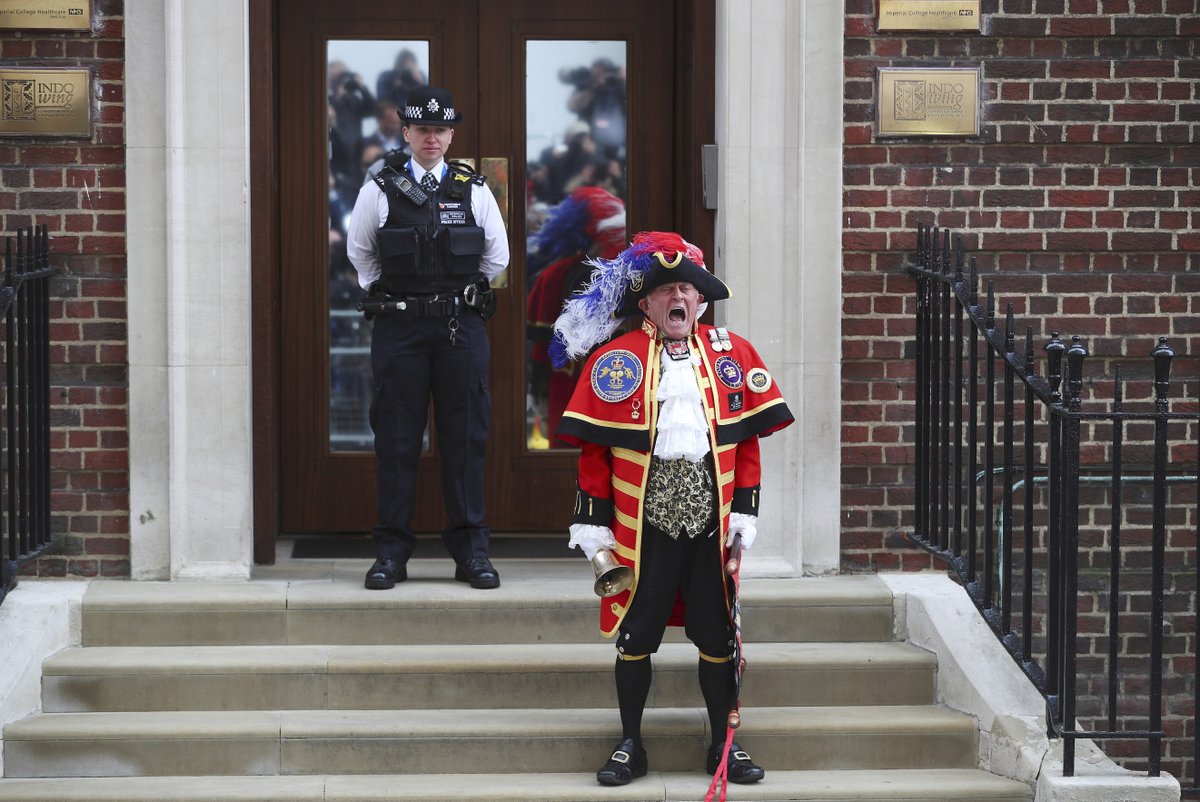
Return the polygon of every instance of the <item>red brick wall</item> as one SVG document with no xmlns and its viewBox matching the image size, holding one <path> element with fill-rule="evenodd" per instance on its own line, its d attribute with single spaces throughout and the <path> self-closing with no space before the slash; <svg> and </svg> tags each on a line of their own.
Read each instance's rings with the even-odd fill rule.
<svg viewBox="0 0 1200 802">
<path fill-rule="evenodd" d="M 94 0 L 92 32 L 0 31 L 0 66 L 15 68 L 89 68 L 93 74 L 93 133 L 90 139 L 0 137 L 0 161 L 3 180 L 0 192 L 0 231 L 8 234 L 32 224 L 49 226 L 52 265 L 61 271 L 51 285 L 52 529 L 65 548 L 26 566 L 25 573 L 47 576 L 129 576 L 128 407 L 124 113 L 124 25 L 122 0 Z"/>
<path fill-rule="evenodd" d="M 904 273 L 918 222 L 935 223 L 962 233 L 986 280 L 994 283 L 1000 320 L 1008 302 L 1014 303 L 1020 351 L 1027 323 L 1033 325 L 1038 357 L 1050 331 L 1082 335 L 1091 355 L 1085 365 L 1084 409 L 1107 408 L 1115 363 L 1123 364 L 1130 406 L 1144 406 L 1151 395 L 1149 354 L 1160 334 L 1180 353 L 1173 366 L 1173 411 L 1196 412 L 1200 358 L 1200 145 L 1200 0 L 982 0 L 983 33 L 876 33 L 876 0 L 846 0 L 843 329 L 843 503 L 842 562 L 845 570 L 945 568 L 904 541 L 913 526 L 914 362 L 903 356 L 906 341 L 914 340 L 915 282 Z M 982 66 L 982 133 L 980 137 L 884 139 L 874 136 L 875 70 L 881 66 L 977 66 Z M 1197 515 L 1195 486 L 1172 486 L 1168 500 L 1166 732 L 1190 738 L 1166 744 L 1164 769 L 1195 779 L 1190 743 Z M 1144 726 L 1147 654 L 1145 610 L 1149 609 L 1149 503 L 1144 485 L 1136 485 L 1124 511 L 1122 623 L 1121 718 L 1133 726 Z M 1110 532 L 1105 492 L 1082 494 L 1081 668 L 1106 671 L 1107 564 Z M 1106 709 L 1102 682 L 1084 678 L 1080 712 L 1084 726 L 1107 726 L 1093 715 Z M 1171 455 L 1175 469 L 1195 475 L 1197 433 L 1193 424 Z M 1111 743 L 1108 753 L 1128 757 L 1131 768 L 1144 768 L 1145 743 Z M 1127 444 L 1126 471 L 1133 473 L 1147 453 L 1144 442 Z M 1084 461 L 1103 462 L 1112 455 L 1095 445 L 1085 446 Z"/>
<path fill-rule="evenodd" d="M 1000 315 L 1009 300 L 1015 302 L 1019 331 L 1030 321 L 1039 337 L 1053 330 L 1084 336 L 1092 356 L 1088 372 L 1109 373 L 1112 358 L 1125 357 L 1127 374 L 1145 375 L 1131 360 L 1144 358 L 1163 334 L 1182 355 L 1200 353 L 1200 145 L 1200 17 L 1198 0 L 983 0 L 984 33 L 876 33 L 876 0 L 847 0 L 845 51 L 843 351 L 843 566 L 850 570 L 927 567 L 929 559 L 903 546 L 902 531 L 911 524 L 912 487 L 904 467 L 912 462 L 912 361 L 900 358 L 905 340 L 913 339 L 913 281 L 903 273 L 917 222 L 936 223 L 964 234 L 968 250 L 978 254 L 980 270 L 995 282 Z M 968 66 L 982 65 L 983 131 L 979 138 L 880 139 L 874 135 L 875 70 L 881 66 Z M 1176 361 L 1175 376 L 1197 376 L 1196 362 L 1185 357 Z"/>
</svg>

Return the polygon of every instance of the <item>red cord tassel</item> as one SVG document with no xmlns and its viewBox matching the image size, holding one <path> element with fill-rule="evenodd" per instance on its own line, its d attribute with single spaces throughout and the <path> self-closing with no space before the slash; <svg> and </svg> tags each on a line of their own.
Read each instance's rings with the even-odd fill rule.
<svg viewBox="0 0 1200 802">
<path fill-rule="evenodd" d="M 732 727 L 727 727 L 727 732 L 721 757 L 709 788 L 705 797 L 705 802 L 725 802 L 728 785 L 728 759 L 735 732 Z M 717 796 L 719 784 L 719 797 Z"/>
</svg>

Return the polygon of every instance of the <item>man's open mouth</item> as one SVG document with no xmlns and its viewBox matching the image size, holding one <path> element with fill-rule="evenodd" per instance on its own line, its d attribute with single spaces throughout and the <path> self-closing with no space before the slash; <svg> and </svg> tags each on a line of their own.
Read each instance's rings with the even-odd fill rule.
<svg viewBox="0 0 1200 802">
<path fill-rule="evenodd" d="M 668 316 L 671 321 L 686 322 L 687 318 L 687 314 L 685 308 L 681 306 L 677 306 L 670 309 Z"/>
</svg>

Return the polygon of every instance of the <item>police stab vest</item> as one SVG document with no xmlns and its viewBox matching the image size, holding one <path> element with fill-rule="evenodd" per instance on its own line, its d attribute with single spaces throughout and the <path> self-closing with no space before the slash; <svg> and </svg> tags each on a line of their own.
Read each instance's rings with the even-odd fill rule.
<svg viewBox="0 0 1200 802">
<path fill-rule="evenodd" d="M 480 259 L 484 249 L 484 230 L 477 225 L 472 212 L 471 193 L 474 185 L 482 185 L 485 179 L 458 163 L 450 163 L 435 193 L 431 195 L 418 185 L 406 164 L 386 165 L 373 180 L 385 194 L 389 209 L 388 219 L 377 234 L 382 271 L 381 282 L 388 292 L 401 295 L 458 292 L 480 275 Z"/>
</svg>

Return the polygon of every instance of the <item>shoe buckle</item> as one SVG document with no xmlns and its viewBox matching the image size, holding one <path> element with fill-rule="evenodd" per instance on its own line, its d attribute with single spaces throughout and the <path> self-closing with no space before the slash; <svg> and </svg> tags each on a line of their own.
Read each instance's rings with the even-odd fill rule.
<svg viewBox="0 0 1200 802">
<path fill-rule="evenodd" d="M 732 755 L 736 760 L 743 761 L 750 761 L 751 759 L 749 755 L 744 751 L 735 751 Z"/>
<path fill-rule="evenodd" d="M 630 754 L 622 750 L 617 750 L 611 755 L 611 760 L 624 764 L 628 764 L 630 762 L 631 758 Z"/>
</svg>

